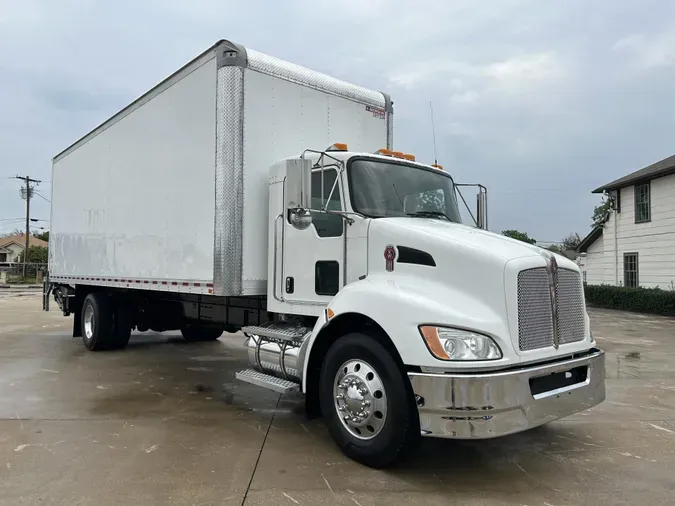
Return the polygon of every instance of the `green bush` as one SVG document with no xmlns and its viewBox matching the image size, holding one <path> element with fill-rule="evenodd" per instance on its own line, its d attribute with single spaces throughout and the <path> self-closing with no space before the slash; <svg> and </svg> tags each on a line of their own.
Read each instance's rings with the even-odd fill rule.
<svg viewBox="0 0 675 506">
<path fill-rule="evenodd" d="M 585 295 L 587 304 L 592 306 L 671 316 L 675 314 L 675 291 L 656 288 L 628 288 L 620 286 L 606 285 L 585 285 Z"/>
</svg>

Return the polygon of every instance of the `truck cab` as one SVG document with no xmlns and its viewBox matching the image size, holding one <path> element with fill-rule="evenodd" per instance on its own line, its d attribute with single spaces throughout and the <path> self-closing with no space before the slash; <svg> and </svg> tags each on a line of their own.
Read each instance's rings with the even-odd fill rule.
<svg viewBox="0 0 675 506">
<path fill-rule="evenodd" d="M 384 149 L 374 153 L 349 152 L 346 145 L 336 144 L 324 151 L 305 151 L 302 155 L 272 165 L 269 180 L 268 311 L 278 316 L 267 324 L 244 328 L 252 368 L 237 374 L 240 379 L 282 392 L 300 389 L 307 395 L 308 410 L 323 413 L 334 439 L 349 456 L 369 465 L 386 466 L 419 435 L 459 439 L 490 438 L 525 430 L 593 406 L 604 400 L 604 355 L 592 338 L 579 268 L 573 261 L 539 248 L 461 222 L 457 184 L 441 166 L 418 163 L 413 156 Z M 477 217 L 485 223 L 484 206 L 478 206 Z"/>
</svg>

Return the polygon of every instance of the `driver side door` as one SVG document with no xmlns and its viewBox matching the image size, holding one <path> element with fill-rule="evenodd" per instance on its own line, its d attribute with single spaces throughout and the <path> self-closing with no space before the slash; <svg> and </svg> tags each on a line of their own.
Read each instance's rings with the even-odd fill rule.
<svg viewBox="0 0 675 506">
<path fill-rule="evenodd" d="M 327 210 L 344 211 L 342 187 L 337 170 L 329 167 L 323 169 L 323 178 L 320 170 L 312 171 L 311 192 L 312 209 L 317 210 L 312 212 L 312 222 L 310 226 L 302 230 L 296 228 L 285 218 L 284 250 L 282 275 L 283 301 L 294 304 L 324 307 L 337 293 L 343 285 L 344 270 L 345 222 L 342 216 L 320 212 L 322 201 L 326 203 Z"/>
</svg>

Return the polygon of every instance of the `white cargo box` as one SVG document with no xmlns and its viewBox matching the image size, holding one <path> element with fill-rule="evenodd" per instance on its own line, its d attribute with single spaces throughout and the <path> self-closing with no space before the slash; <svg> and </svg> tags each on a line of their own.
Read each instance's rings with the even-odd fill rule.
<svg viewBox="0 0 675 506">
<path fill-rule="evenodd" d="M 49 259 L 50 279 L 57 282 L 201 293 L 228 296 L 266 294 L 267 273 L 268 201 L 268 168 L 276 161 L 301 154 L 304 149 L 323 149 L 336 142 L 347 143 L 352 151 L 372 152 L 392 145 L 392 106 L 388 95 L 356 86 L 222 40 L 55 157 L 52 169 L 52 202 Z"/>
</svg>

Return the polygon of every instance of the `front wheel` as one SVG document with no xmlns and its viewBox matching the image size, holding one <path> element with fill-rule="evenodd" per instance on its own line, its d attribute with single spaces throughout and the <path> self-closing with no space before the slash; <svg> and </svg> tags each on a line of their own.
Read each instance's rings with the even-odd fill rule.
<svg viewBox="0 0 675 506">
<path fill-rule="evenodd" d="M 382 468 L 391 464 L 405 453 L 419 437 L 419 420 L 416 408 L 406 382 L 406 376 L 384 345 L 371 336 L 354 333 L 340 338 L 331 346 L 324 360 L 320 378 L 320 398 L 321 406 L 330 434 L 345 455 L 369 467 Z"/>
</svg>

